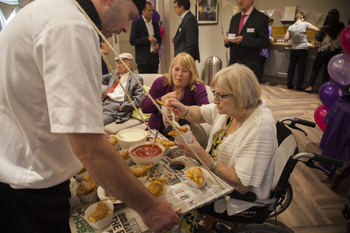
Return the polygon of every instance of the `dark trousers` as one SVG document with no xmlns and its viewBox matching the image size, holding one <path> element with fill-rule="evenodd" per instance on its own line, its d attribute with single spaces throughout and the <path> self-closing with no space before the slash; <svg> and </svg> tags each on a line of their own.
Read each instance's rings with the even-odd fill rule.
<svg viewBox="0 0 350 233">
<path fill-rule="evenodd" d="M 262 77 L 264 70 L 264 66 L 267 58 L 263 56 L 260 56 L 260 60 L 259 67 L 257 74 L 257 76 L 259 83 L 262 83 Z"/>
<path fill-rule="evenodd" d="M 310 77 L 309 86 L 313 86 L 315 82 L 316 78 L 317 75 L 323 64 L 324 68 L 323 69 L 322 84 L 330 80 L 330 76 L 328 72 L 328 64 L 331 58 L 339 53 L 339 50 L 335 50 L 337 51 L 332 51 L 330 52 L 326 51 L 322 52 L 318 52 L 314 61 L 313 68 L 312 66 L 312 71 Z"/>
<path fill-rule="evenodd" d="M 50 188 L 42 189 L 13 189 L 7 184 L 0 182 L 0 193 L 1 227 L 1 232 L 22 233 L 22 232 L 31 233 L 69 233 L 70 231 L 69 223 L 70 205 L 68 199 L 70 198 L 69 181 Z"/>
<path fill-rule="evenodd" d="M 102 56 L 101 59 L 102 71 L 102 75 L 108 74 L 109 73 L 108 70 L 107 66 Z"/>
<path fill-rule="evenodd" d="M 158 53 L 151 53 L 148 62 L 145 64 L 138 64 L 138 73 L 141 74 L 154 73 L 158 73 L 158 63 L 159 65 Z"/>
<path fill-rule="evenodd" d="M 239 223 L 246 223 L 251 221 L 251 218 L 258 214 L 264 207 L 252 207 L 242 212 L 229 216 L 225 210 L 223 213 L 216 213 L 214 210 L 214 203 L 207 205 L 199 209 L 198 208 L 198 213 L 202 214 L 206 214 L 216 218 L 221 219 L 225 221 Z"/>
<path fill-rule="evenodd" d="M 288 88 L 293 88 L 293 82 L 295 70 L 297 64 L 298 62 L 298 76 L 296 89 L 301 90 L 302 88 L 302 84 L 304 80 L 305 74 L 306 65 L 308 54 L 308 50 L 306 49 L 301 49 L 299 50 L 291 50 L 290 55 L 290 63 L 288 69 L 287 84 Z"/>
</svg>

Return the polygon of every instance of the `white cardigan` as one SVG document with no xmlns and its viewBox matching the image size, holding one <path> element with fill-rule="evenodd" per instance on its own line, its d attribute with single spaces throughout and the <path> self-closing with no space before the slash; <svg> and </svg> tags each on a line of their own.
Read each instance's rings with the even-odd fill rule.
<svg viewBox="0 0 350 233">
<path fill-rule="evenodd" d="M 255 193 L 258 199 L 269 199 L 274 172 L 275 156 L 274 156 L 277 145 L 276 128 L 274 119 L 271 112 L 266 106 L 266 101 L 262 98 L 262 104 L 255 110 L 235 133 L 228 135 L 224 141 L 219 146 L 218 157 L 218 161 L 236 170 L 237 175 L 244 186 L 253 186 L 251 191 Z M 201 115 L 205 121 L 213 126 L 209 137 L 209 141 L 206 149 L 208 153 L 211 148 L 214 134 L 225 127 L 228 116 L 225 114 L 219 114 L 215 104 L 211 104 L 201 106 L 200 111 Z M 227 202 L 224 198 L 215 202 L 215 211 L 221 213 L 227 210 L 229 216 L 257 205 L 251 203 L 237 200 L 230 198 Z"/>
</svg>

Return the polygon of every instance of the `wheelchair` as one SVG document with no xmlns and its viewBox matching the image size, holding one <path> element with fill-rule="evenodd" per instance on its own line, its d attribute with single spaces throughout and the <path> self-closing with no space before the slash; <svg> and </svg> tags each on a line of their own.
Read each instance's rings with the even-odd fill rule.
<svg viewBox="0 0 350 233">
<path fill-rule="evenodd" d="M 315 123 L 297 118 L 286 117 L 276 122 L 278 146 L 276 153 L 275 171 L 270 199 L 266 200 L 257 200 L 255 193 L 249 192 L 245 194 L 241 194 L 235 191 L 229 196 L 237 199 L 255 203 L 258 205 L 263 205 L 259 211 L 245 223 L 240 223 L 219 219 L 204 213 L 194 221 L 198 222 L 205 219 L 204 227 L 208 230 L 215 232 L 240 233 L 247 232 L 266 232 L 287 233 L 287 231 L 275 225 L 265 224 L 264 223 L 267 219 L 282 213 L 290 204 L 292 200 L 293 194 L 292 186 L 289 182 L 289 178 L 295 167 L 298 162 L 303 162 L 307 167 L 318 169 L 329 175 L 327 171 L 315 165 L 316 160 L 317 161 L 333 165 L 339 167 L 343 165 L 342 161 L 313 153 L 299 153 L 297 143 L 291 130 L 292 129 L 301 130 L 307 137 L 307 134 L 301 129 L 296 126 L 298 124 L 311 127 L 315 127 Z M 286 121 L 291 121 L 288 125 Z M 307 162 L 305 159 L 301 160 L 303 158 L 307 158 Z"/>
</svg>

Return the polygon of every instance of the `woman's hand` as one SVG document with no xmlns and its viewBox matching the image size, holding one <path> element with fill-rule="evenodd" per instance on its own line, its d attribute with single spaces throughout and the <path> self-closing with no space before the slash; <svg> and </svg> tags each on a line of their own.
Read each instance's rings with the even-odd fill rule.
<svg viewBox="0 0 350 233">
<path fill-rule="evenodd" d="M 165 95 L 161 97 L 161 101 L 164 102 L 166 102 L 164 101 L 171 98 L 175 98 L 176 100 L 177 97 L 176 92 L 170 92 Z"/>
<path fill-rule="evenodd" d="M 192 134 L 192 143 L 188 143 L 191 147 L 199 157 L 207 166 L 211 163 L 212 159 L 212 157 L 205 151 Z M 198 159 L 190 149 L 187 145 L 186 143 L 183 143 L 175 139 L 175 142 L 178 147 L 184 152 L 185 156 L 195 159 Z"/>
<path fill-rule="evenodd" d="M 168 117 L 171 122 L 172 120 L 172 114 L 170 113 L 169 112 L 166 116 Z M 180 119 L 179 116 L 175 115 L 175 121 L 179 122 Z M 164 121 L 167 125 L 167 126 L 171 125 L 164 117 Z"/>
<path fill-rule="evenodd" d="M 177 118 L 178 117 L 184 116 L 187 112 L 189 107 L 183 104 L 176 99 L 174 98 L 170 98 L 172 99 L 167 99 L 165 102 L 165 106 L 167 107 L 171 107 L 173 111 Z"/>
</svg>

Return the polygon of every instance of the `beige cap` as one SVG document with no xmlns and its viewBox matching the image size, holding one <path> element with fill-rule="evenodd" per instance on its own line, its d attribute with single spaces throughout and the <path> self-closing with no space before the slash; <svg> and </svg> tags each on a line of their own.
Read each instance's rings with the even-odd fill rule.
<svg viewBox="0 0 350 233">
<path fill-rule="evenodd" d="M 133 62 L 133 58 L 132 54 L 128 53 L 123 53 L 119 55 L 119 56 L 122 60 L 127 59 L 131 61 L 132 62 Z M 115 60 L 118 61 L 119 60 L 118 55 L 116 58 L 115 56 Z"/>
</svg>

